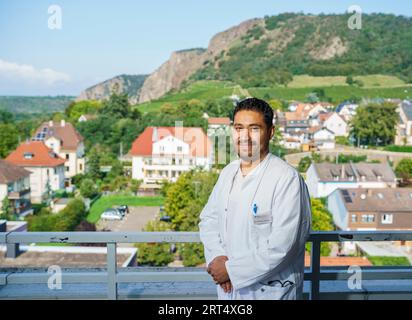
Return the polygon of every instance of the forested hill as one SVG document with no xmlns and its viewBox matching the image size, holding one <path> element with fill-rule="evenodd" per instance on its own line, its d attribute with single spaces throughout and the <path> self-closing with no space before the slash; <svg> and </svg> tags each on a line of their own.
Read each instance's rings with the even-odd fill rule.
<svg viewBox="0 0 412 320">
<path fill-rule="evenodd" d="M 234 39 L 226 50 L 222 50 L 214 57 L 205 61 L 205 65 L 192 76 L 193 79 L 208 79 L 231 80 L 246 86 L 265 86 L 289 81 L 292 75 L 308 74 L 316 76 L 343 75 L 386 74 L 396 75 L 408 82 L 412 82 L 412 18 L 385 14 L 362 14 L 362 28 L 358 30 L 352 30 L 348 28 L 349 14 L 335 15 L 307 15 L 290 13 L 273 16 L 267 16 L 263 19 L 257 19 L 244 34 Z"/>
</svg>

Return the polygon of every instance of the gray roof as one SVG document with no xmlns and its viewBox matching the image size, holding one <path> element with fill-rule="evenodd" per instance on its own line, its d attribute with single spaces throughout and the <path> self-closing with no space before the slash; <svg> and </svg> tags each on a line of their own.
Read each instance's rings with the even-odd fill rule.
<svg viewBox="0 0 412 320">
<path fill-rule="evenodd" d="M 375 181 L 392 182 L 396 182 L 396 176 L 388 163 L 366 163 L 363 162 L 359 163 L 347 163 L 343 164 L 327 163 L 312 163 L 320 180 L 324 182 L 333 181 L 356 181 L 371 182 Z M 334 179 L 338 176 L 339 180 Z M 364 179 L 361 179 L 363 175 Z"/>
<path fill-rule="evenodd" d="M 410 101 L 404 101 L 401 105 L 401 107 L 403 110 L 408 121 L 412 121 L 412 102 Z"/>
<path fill-rule="evenodd" d="M 337 189 L 336 191 L 341 195 L 344 204 L 348 211 L 388 212 L 412 212 L 412 188 L 377 188 L 373 189 L 357 188 L 351 188 L 347 189 Z"/>
<path fill-rule="evenodd" d="M 6 184 L 12 182 L 17 181 L 30 175 L 32 173 L 31 172 L 21 167 L 12 164 L 4 160 L 0 159 L 0 184 Z"/>
</svg>

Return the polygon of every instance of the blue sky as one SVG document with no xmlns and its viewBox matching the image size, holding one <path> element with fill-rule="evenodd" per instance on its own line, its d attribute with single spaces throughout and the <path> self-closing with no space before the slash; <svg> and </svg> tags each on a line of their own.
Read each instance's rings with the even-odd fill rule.
<svg viewBox="0 0 412 320">
<path fill-rule="evenodd" d="M 215 34 L 248 19 L 286 12 L 322 13 L 343 13 L 353 4 L 359 5 L 364 13 L 381 12 L 412 16 L 412 2 L 408 0 L 378 1 L 361 0 L 317 1 L 280 1 L 258 0 L 251 1 L 227 0 L 210 0 L 206 1 L 186 0 L 115 0 L 66 0 L 45 1 L 41 0 L 0 0 L 0 95 L 53 95 L 62 94 L 77 95 L 85 88 L 101 81 L 123 73 L 130 74 L 144 74 L 152 72 L 162 63 L 167 60 L 172 51 L 196 47 L 207 47 L 210 38 Z M 56 4 L 62 9 L 62 30 L 52 30 L 48 28 L 49 6 Z"/>
</svg>

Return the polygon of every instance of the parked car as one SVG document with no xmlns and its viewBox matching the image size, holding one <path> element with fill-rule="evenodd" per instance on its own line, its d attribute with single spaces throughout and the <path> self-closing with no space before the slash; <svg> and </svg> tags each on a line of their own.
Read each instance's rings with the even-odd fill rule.
<svg viewBox="0 0 412 320">
<path fill-rule="evenodd" d="M 160 221 L 169 222 L 171 222 L 171 217 L 166 215 L 160 217 Z"/>
<path fill-rule="evenodd" d="M 115 209 L 119 211 L 122 215 L 123 216 L 127 213 L 129 213 L 129 209 L 127 205 L 122 205 L 116 208 Z"/>
<path fill-rule="evenodd" d="M 114 209 L 109 209 L 105 211 L 104 211 L 102 215 L 101 216 L 102 219 L 109 220 L 122 220 L 123 216 L 118 210 Z"/>
</svg>

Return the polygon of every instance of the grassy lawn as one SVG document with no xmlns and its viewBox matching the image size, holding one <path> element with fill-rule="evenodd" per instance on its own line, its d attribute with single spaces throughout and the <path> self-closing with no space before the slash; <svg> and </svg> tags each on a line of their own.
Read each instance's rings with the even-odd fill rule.
<svg viewBox="0 0 412 320">
<path fill-rule="evenodd" d="M 164 198 L 160 196 L 154 197 L 143 197 L 123 195 L 109 195 L 107 196 L 103 196 L 96 201 L 91 207 L 89 213 L 87 217 L 88 222 L 95 223 L 99 220 L 101 215 L 105 210 L 114 206 L 124 205 L 133 206 L 160 206 L 163 204 Z"/>
<path fill-rule="evenodd" d="M 405 257 L 401 257 L 383 256 L 367 256 L 368 260 L 375 266 L 410 266 L 410 264 L 409 260 Z"/>
</svg>

